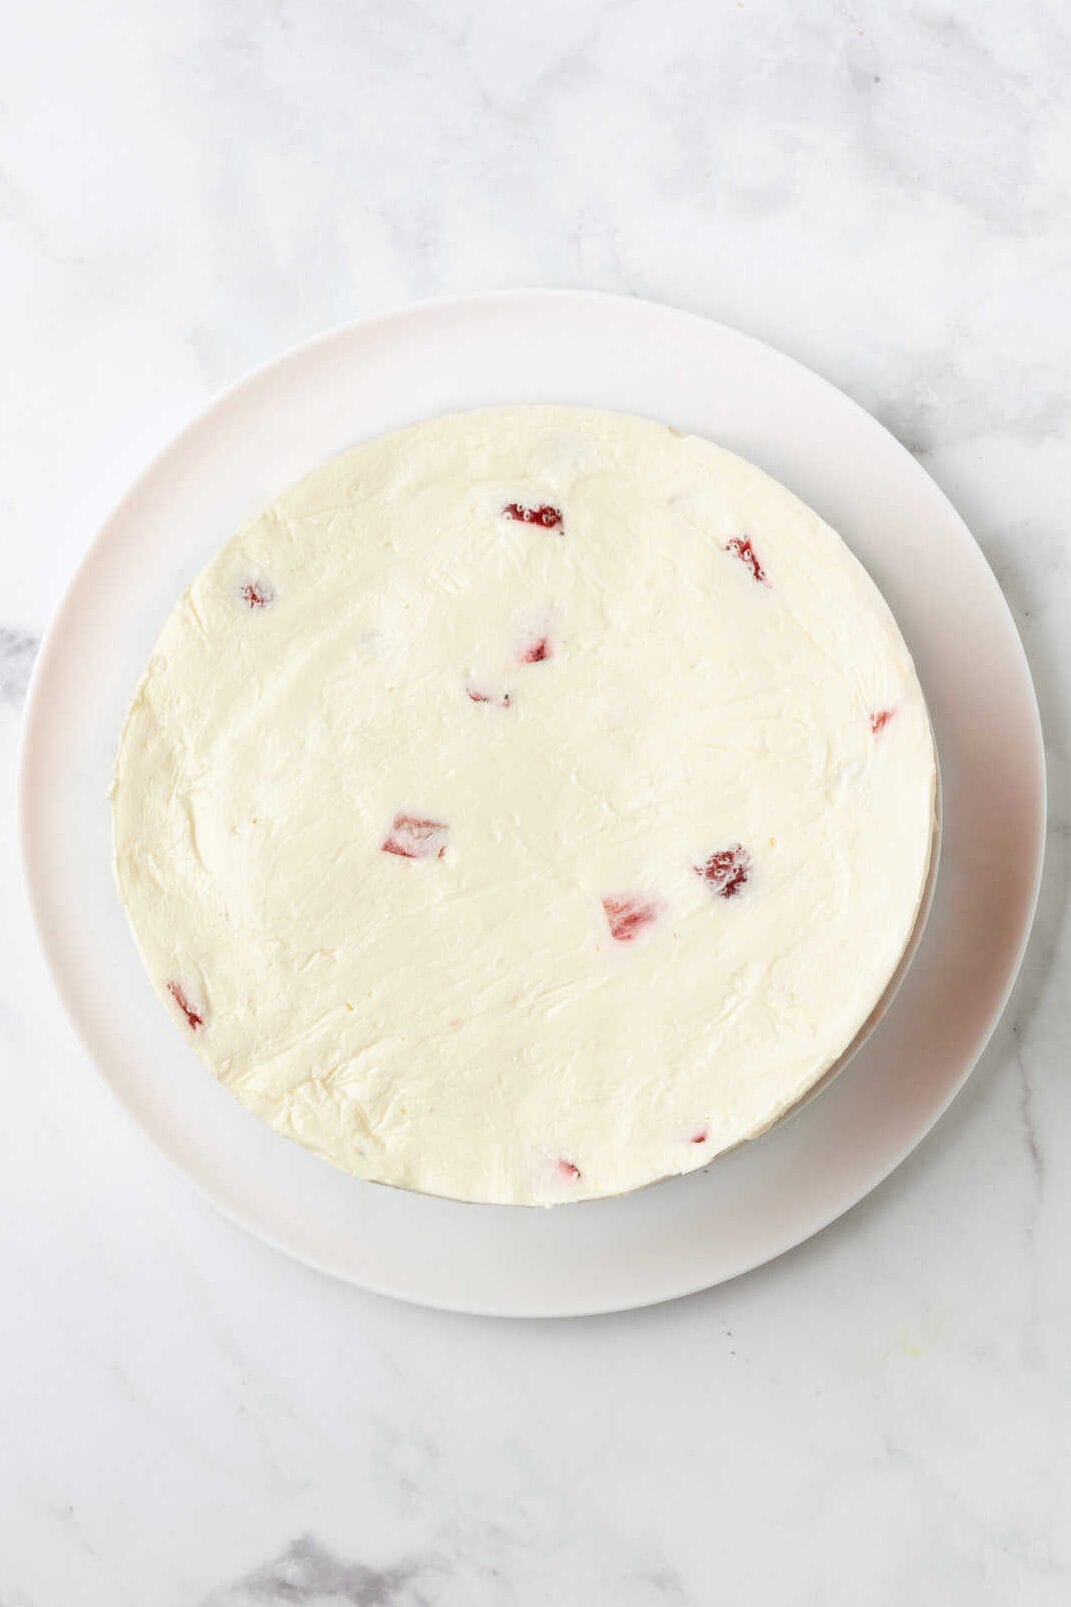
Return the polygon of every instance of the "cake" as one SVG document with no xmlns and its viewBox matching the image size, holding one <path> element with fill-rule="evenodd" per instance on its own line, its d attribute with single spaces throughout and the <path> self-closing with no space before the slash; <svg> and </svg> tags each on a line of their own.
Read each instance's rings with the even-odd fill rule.
<svg viewBox="0 0 1071 1607">
<path fill-rule="evenodd" d="M 694 1169 L 771 1126 L 836 1065 L 882 999 L 916 929 L 933 843 L 936 763 L 927 711 L 909 652 L 881 595 L 842 540 L 814 512 L 756 468 L 705 440 L 632 416 L 576 408 L 515 406 L 440 417 L 349 449 L 293 487 L 223 547 L 172 610 L 141 680 L 121 733 L 112 794 L 116 879 L 147 972 L 177 1028 L 222 1084 L 275 1129 L 358 1177 L 466 1201 L 549 1204 L 615 1194 Z"/>
</svg>

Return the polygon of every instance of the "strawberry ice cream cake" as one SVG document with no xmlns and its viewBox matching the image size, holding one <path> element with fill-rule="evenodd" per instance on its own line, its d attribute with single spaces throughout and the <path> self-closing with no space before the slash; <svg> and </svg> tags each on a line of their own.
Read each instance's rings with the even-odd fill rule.
<svg viewBox="0 0 1071 1607">
<path fill-rule="evenodd" d="M 274 1128 L 356 1176 L 467 1201 L 551 1204 L 619 1193 L 698 1166 L 774 1124 L 841 1058 L 887 989 L 917 924 L 933 843 L 936 763 L 928 715 L 909 652 L 881 595 L 838 536 L 794 496 L 738 456 L 652 421 L 576 408 L 515 406 L 438 418 L 346 451 L 284 495 L 221 549 L 173 609 L 135 695 L 119 744 L 113 792 L 116 877 L 147 971 L 174 1023 L 219 1080 Z"/>
</svg>

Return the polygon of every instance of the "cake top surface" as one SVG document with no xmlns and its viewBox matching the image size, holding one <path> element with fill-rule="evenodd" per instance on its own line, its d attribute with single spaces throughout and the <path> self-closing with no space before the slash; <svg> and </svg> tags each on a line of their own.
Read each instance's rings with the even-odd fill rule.
<svg viewBox="0 0 1071 1607">
<path fill-rule="evenodd" d="M 113 792 L 117 881 L 149 974 L 193 1048 L 245 1104 L 284 1133 L 357 1175 L 463 1199 L 541 1204 L 617 1193 L 696 1166 L 772 1124 L 836 1062 L 878 1003 L 914 931 L 931 853 L 936 765 L 928 717 L 909 653 L 882 597 L 839 537 L 783 487 L 721 448 L 650 421 L 586 409 L 519 406 L 439 418 L 347 450 L 280 498 L 208 563 L 167 621 L 123 727 Z"/>
</svg>

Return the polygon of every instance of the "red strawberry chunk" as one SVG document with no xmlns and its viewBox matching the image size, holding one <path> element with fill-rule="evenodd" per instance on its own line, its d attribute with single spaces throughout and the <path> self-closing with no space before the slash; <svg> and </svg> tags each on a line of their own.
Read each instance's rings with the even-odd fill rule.
<svg viewBox="0 0 1071 1607">
<path fill-rule="evenodd" d="M 511 693 L 507 691 L 501 694 L 494 693 L 470 686 L 466 688 L 468 698 L 475 703 L 492 705 L 504 709 L 509 709 L 513 703 Z"/>
<path fill-rule="evenodd" d="M 729 848 L 715 852 L 702 864 L 694 867 L 696 873 L 720 896 L 727 899 L 735 897 L 748 882 L 752 866 L 751 857 L 741 844 L 737 843 Z"/>
<path fill-rule="evenodd" d="M 261 580 L 253 580 L 243 584 L 240 589 L 240 595 L 251 610 L 264 609 L 274 601 L 274 591 L 268 582 Z"/>
<path fill-rule="evenodd" d="M 541 663 L 553 657 L 553 650 L 549 638 L 545 635 L 540 635 L 526 642 L 518 649 L 517 662 L 523 665 Z"/>
<path fill-rule="evenodd" d="M 766 578 L 764 570 L 754 550 L 751 540 L 746 537 L 733 537 L 726 543 L 725 551 L 736 557 L 747 566 L 755 580 L 760 583 L 765 583 Z"/>
<path fill-rule="evenodd" d="M 704 1128 L 696 1131 L 691 1137 L 690 1142 L 695 1145 L 703 1144 L 707 1142 L 709 1137 L 709 1133 L 708 1129 Z"/>
<path fill-rule="evenodd" d="M 196 1011 L 190 1003 L 184 990 L 180 983 L 175 980 L 170 980 L 167 985 L 168 991 L 184 1015 L 191 1030 L 195 1031 L 204 1025 L 204 1017 Z"/>
<path fill-rule="evenodd" d="M 663 907 L 659 901 L 624 894 L 624 896 L 603 898 L 602 902 L 611 936 L 616 942 L 632 942 L 644 928 L 653 924 L 659 916 Z"/>
<path fill-rule="evenodd" d="M 513 502 L 505 505 L 501 512 L 514 521 L 537 525 L 545 529 L 562 527 L 563 517 L 561 511 L 552 505 L 546 504 L 536 507 L 529 507 Z"/>
<path fill-rule="evenodd" d="M 883 709 L 869 714 L 869 723 L 871 731 L 875 735 L 884 729 L 894 716 L 895 710 L 891 709 Z"/>
<path fill-rule="evenodd" d="M 559 1176 L 565 1181 L 574 1182 L 581 1180 L 582 1174 L 579 1168 L 573 1162 L 561 1157 L 556 1163 L 556 1170 Z"/>
<path fill-rule="evenodd" d="M 382 851 L 410 859 L 425 859 L 442 858 L 445 853 L 449 834 L 449 827 L 444 823 L 431 819 L 402 814 L 396 814 L 389 833 L 381 845 Z"/>
</svg>

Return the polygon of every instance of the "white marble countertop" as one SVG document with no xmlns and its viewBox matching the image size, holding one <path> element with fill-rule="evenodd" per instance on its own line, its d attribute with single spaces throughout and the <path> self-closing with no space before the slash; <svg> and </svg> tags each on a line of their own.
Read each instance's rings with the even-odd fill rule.
<svg viewBox="0 0 1071 1607">
<path fill-rule="evenodd" d="M 646 1313 L 583 1322 L 519 1324 L 436 1315 L 358 1293 L 287 1261 L 215 1215 L 129 1129 L 67 1029 L 32 941 L 15 859 L 10 787 L 0 797 L 0 1058 L 0 1600 L 4 1607 L 239 1607 L 283 1603 L 424 1607 L 706 1607 L 710 1603 L 964 1607 L 1071 1600 L 1071 1124 L 1067 937 L 1071 288 L 1071 28 L 1056 3 L 887 5 L 885 0 L 552 0 L 538 8 L 422 0 L 119 0 L 108 7 L 39 0 L 7 16 L 0 68 L 0 289 L 3 297 L 0 756 L 10 772 L 34 647 L 101 513 L 152 450 L 216 390 L 279 349 L 334 322 L 429 294 L 521 284 L 570 284 L 652 296 L 735 323 L 810 363 L 890 424 L 955 500 L 994 566 L 1025 636 L 1049 738 L 1053 815 L 1040 918 L 1013 1004 L 968 1089 L 909 1163 L 846 1219 L 789 1257 L 718 1291 Z"/>
</svg>

